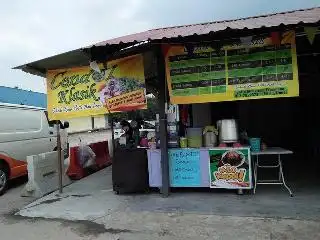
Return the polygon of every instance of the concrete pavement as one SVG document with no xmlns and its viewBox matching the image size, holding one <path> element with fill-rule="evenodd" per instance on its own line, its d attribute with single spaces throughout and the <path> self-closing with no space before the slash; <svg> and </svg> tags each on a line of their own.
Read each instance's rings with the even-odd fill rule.
<svg viewBox="0 0 320 240">
<path fill-rule="evenodd" d="M 186 193 L 174 194 L 169 198 L 161 198 L 160 194 L 137 195 L 115 195 L 112 191 L 110 177 L 112 168 L 108 168 L 66 187 L 62 196 L 54 193 L 36 201 L 20 211 L 21 216 L 8 217 L 24 227 L 28 224 L 32 230 L 44 234 L 40 228 L 34 228 L 32 221 L 45 229 L 50 226 L 57 231 L 49 231 L 49 235 L 61 234 L 82 239 L 182 239 L 268 239 L 320 239 L 320 219 L 317 214 L 318 209 L 311 205 L 311 201 L 317 201 L 319 196 L 305 195 L 311 199 L 307 208 L 300 207 L 304 196 L 290 201 L 288 195 L 281 196 L 281 191 L 271 197 L 269 205 L 285 208 L 289 211 L 295 209 L 295 217 L 281 217 L 285 209 L 281 211 L 275 209 L 273 217 L 270 208 L 262 206 L 268 205 L 268 199 L 258 203 L 267 196 L 237 196 L 231 193 L 210 193 L 210 197 L 202 198 L 208 194 L 190 194 Z M 251 199 L 257 201 L 256 206 L 249 206 Z M 313 210 L 315 213 L 310 218 L 306 215 Z M 286 208 L 281 201 L 293 206 Z M 248 210 L 257 211 L 261 207 L 260 211 L 249 214 Z M 203 210 L 209 206 L 213 206 L 213 209 Z M 279 206 L 276 199 L 280 200 Z M 268 215 L 264 214 L 269 209 Z M 198 206 L 202 202 L 203 207 Z M 306 208 L 311 210 L 306 212 Z M 306 214 L 296 214 L 301 212 Z"/>
<path fill-rule="evenodd" d="M 107 168 L 67 187 L 62 195 L 52 194 L 38 200 L 19 197 L 25 180 L 21 179 L 13 182 L 11 187 L 5 195 L 0 197 L 0 240 L 49 240 L 64 239 L 73 240 L 94 239 L 149 240 L 168 239 L 172 240 L 179 239 L 227 239 L 259 239 L 320 239 L 320 195 L 317 187 L 306 189 L 295 186 L 295 198 L 289 198 L 286 193 L 279 188 L 279 192 L 272 189 L 259 189 L 256 196 L 238 196 L 228 193 L 190 193 L 174 194 L 168 199 L 161 198 L 160 194 L 136 195 L 116 195 L 112 192 L 111 177 L 111 168 Z M 108 131 L 94 134 L 84 133 L 72 136 L 70 140 L 71 146 L 76 145 L 79 137 L 86 138 L 89 142 L 106 140 L 110 138 Z M 21 208 L 20 215 L 14 215 Z"/>
</svg>

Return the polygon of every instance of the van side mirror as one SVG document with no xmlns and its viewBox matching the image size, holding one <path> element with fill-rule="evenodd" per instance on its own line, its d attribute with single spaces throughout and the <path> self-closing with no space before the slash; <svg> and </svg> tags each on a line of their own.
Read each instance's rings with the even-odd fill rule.
<svg viewBox="0 0 320 240">
<path fill-rule="evenodd" d="M 69 128 L 69 122 L 67 121 L 65 121 L 63 125 L 64 130 L 65 129 Z"/>
</svg>

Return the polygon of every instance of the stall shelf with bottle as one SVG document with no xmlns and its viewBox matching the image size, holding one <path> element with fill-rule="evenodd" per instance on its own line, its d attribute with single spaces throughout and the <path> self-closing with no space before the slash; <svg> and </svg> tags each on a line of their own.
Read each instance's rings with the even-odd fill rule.
<svg viewBox="0 0 320 240">
<path fill-rule="evenodd" d="M 239 189 L 252 189 L 252 183 L 251 168 L 250 147 L 239 147 L 235 148 L 231 147 L 216 147 L 212 148 L 183 148 L 169 149 L 170 187 L 205 187 L 216 188 Z M 150 149 L 147 151 L 148 157 L 149 185 L 151 187 L 161 187 L 162 180 L 161 171 L 161 165 L 160 161 L 161 157 L 161 149 Z"/>
<path fill-rule="evenodd" d="M 169 156 L 169 174 L 171 187 L 205 187 L 216 188 L 239 189 L 251 189 L 253 185 L 252 182 L 251 160 L 250 153 L 250 147 L 242 147 L 239 141 L 237 126 L 236 121 L 232 119 L 218 121 L 219 132 L 214 126 L 207 126 L 203 128 L 186 128 L 185 120 L 182 118 L 177 125 L 178 127 L 177 131 L 180 138 L 180 147 L 171 147 L 168 152 Z M 161 187 L 162 182 L 161 169 L 161 149 L 150 149 L 147 151 L 148 159 L 149 183 L 150 187 Z M 218 135 L 219 137 L 219 146 L 218 143 Z"/>
</svg>

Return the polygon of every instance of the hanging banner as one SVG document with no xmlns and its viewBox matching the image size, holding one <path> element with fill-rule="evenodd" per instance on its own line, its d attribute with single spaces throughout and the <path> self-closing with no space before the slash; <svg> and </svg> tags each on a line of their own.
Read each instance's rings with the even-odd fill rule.
<svg viewBox="0 0 320 240">
<path fill-rule="evenodd" d="M 143 55 L 136 55 L 112 61 L 99 65 L 100 69 L 100 73 L 91 69 L 90 67 L 86 67 L 67 69 L 52 70 L 48 71 L 47 80 L 48 115 L 50 120 L 55 120 L 86 116 L 90 116 L 116 112 L 128 111 L 147 108 L 143 59 Z"/>
<path fill-rule="evenodd" d="M 251 165 L 250 150 L 249 148 L 221 148 L 209 150 L 210 162 L 209 160 L 210 182 L 210 188 L 215 188 L 238 189 L 251 189 L 252 187 Z"/>
<path fill-rule="evenodd" d="M 318 30 L 318 27 L 304 27 L 304 30 L 311 45 L 313 44 L 316 34 Z"/>
<path fill-rule="evenodd" d="M 171 103 L 178 104 L 198 103 L 241 100 L 265 98 L 288 97 L 299 96 L 298 72 L 294 30 L 280 34 L 281 45 L 274 45 L 272 37 L 267 37 L 261 38 L 253 37 L 250 43 L 243 43 L 244 39 L 224 45 L 220 52 L 211 46 L 195 46 L 192 53 L 187 50 L 185 46 L 177 46 L 171 45 L 168 50 L 166 56 L 166 71 Z"/>
</svg>

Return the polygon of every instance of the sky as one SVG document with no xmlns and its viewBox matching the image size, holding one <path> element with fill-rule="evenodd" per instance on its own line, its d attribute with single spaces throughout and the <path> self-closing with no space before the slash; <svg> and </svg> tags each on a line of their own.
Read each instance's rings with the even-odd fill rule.
<svg viewBox="0 0 320 240">
<path fill-rule="evenodd" d="M 109 39 L 154 28 L 231 19 L 290 10 L 320 6 L 320 0 L 208 0 L 119 0 L 115 1 L 105 0 L 14 0 L 7 1 L 2 0 L 0 11 L 0 86 L 18 87 L 24 89 L 40 92 L 46 92 L 45 79 L 40 77 L 25 73 L 20 70 L 12 70 L 13 67 L 78 48 Z"/>
</svg>

